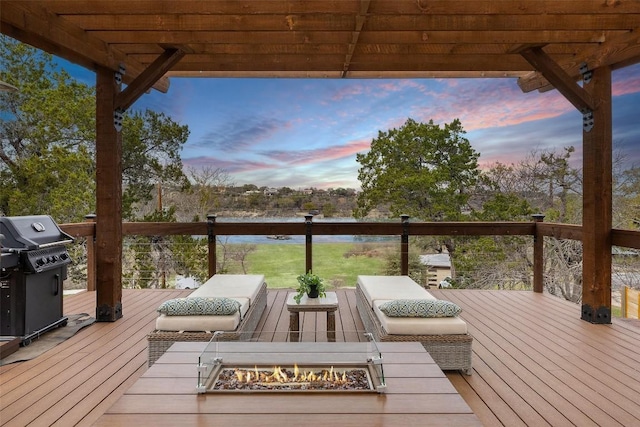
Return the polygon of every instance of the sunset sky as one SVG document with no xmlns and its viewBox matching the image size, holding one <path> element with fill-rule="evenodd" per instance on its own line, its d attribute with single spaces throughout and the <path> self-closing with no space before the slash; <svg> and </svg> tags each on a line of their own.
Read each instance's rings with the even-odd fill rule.
<svg viewBox="0 0 640 427">
<path fill-rule="evenodd" d="M 524 93 L 520 90 L 515 79 L 329 80 L 275 79 L 196 79 L 172 78 L 169 92 L 165 94 L 154 91 L 145 95 L 133 105 L 133 109 L 151 108 L 165 113 L 179 123 L 188 125 L 191 133 L 182 153 L 184 166 L 199 168 L 205 166 L 226 170 L 235 185 L 252 184 L 271 187 L 316 188 L 343 187 L 358 188 L 356 154 L 367 151 L 378 132 L 401 126 L 409 118 L 443 124 L 459 118 L 474 149 L 479 152 L 481 168 L 497 163 L 516 163 L 534 150 L 563 148 L 572 144 L 577 149 L 573 156 L 579 168 L 581 159 L 582 115 L 556 91 Z M 640 64 L 613 72 L 613 133 L 614 149 L 626 156 L 629 165 L 640 163 Z M 91 85 L 95 84 L 95 74 L 57 60 L 71 74 Z"/>
</svg>

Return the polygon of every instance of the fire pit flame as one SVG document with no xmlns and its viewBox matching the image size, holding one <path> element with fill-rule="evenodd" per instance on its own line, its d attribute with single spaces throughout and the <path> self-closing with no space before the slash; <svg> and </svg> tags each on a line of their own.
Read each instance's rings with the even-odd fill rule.
<svg viewBox="0 0 640 427">
<path fill-rule="evenodd" d="M 276 366 L 269 368 L 254 366 L 253 368 L 235 367 L 223 368 L 212 386 L 214 390 L 258 391 L 265 390 L 287 391 L 296 390 L 320 391 L 337 390 L 349 391 L 362 390 L 371 390 L 370 378 L 367 369 L 354 367 L 335 369 L 333 365 L 328 368 L 310 367 L 301 368 L 296 364 L 292 367 L 286 367 Z"/>
<path fill-rule="evenodd" d="M 331 366 L 329 370 L 323 368 L 320 372 L 306 371 L 301 372 L 296 363 L 293 369 L 293 376 L 289 375 L 286 370 L 279 366 L 274 366 L 272 373 L 264 370 L 259 370 L 256 364 L 253 370 L 237 368 L 233 370 L 238 383 L 277 383 L 281 384 L 292 383 L 316 382 L 320 381 L 337 384 L 344 384 L 348 381 L 346 371 L 339 373 Z"/>
</svg>

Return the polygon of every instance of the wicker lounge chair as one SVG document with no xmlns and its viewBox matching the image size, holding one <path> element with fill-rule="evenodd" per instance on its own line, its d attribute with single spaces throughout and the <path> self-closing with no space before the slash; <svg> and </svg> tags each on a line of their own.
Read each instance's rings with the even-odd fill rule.
<svg viewBox="0 0 640 427">
<path fill-rule="evenodd" d="M 240 319 L 236 328 L 232 330 L 223 330 L 217 339 L 224 340 L 235 340 L 242 339 L 252 336 L 266 307 L 267 297 L 267 286 L 263 275 L 215 275 L 190 296 L 221 296 L 245 300 L 250 299 L 249 308 Z M 148 365 L 150 366 L 165 353 L 168 348 L 176 342 L 187 342 L 192 341 L 209 342 L 216 330 L 168 330 L 156 329 L 147 336 L 148 344 Z M 247 293 L 246 288 L 237 294 L 230 290 L 240 281 L 255 285 L 255 289 Z M 222 285 L 225 289 L 221 290 Z"/>
<path fill-rule="evenodd" d="M 467 333 L 401 334 L 397 331 L 393 333 L 388 333 L 383 326 L 379 316 L 384 316 L 379 310 L 375 310 L 371 301 L 371 295 L 366 295 L 367 292 L 363 289 L 363 283 L 374 281 L 380 283 L 388 281 L 388 289 L 385 296 L 381 296 L 381 300 L 389 300 L 391 294 L 397 294 L 396 298 L 423 298 L 428 297 L 436 299 L 419 285 L 406 276 L 359 276 L 356 288 L 357 299 L 357 308 L 367 332 L 371 332 L 377 341 L 419 341 L 425 348 L 442 370 L 459 370 L 470 376 L 472 372 L 472 336 Z M 402 282 L 406 285 L 409 281 L 416 285 L 415 291 L 410 286 L 394 286 Z M 409 292 L 393 292 L 395 288 L 403 288 Z M 418 321 L 429 322 L 436 319 L 425 318 Z"/>
</svg>

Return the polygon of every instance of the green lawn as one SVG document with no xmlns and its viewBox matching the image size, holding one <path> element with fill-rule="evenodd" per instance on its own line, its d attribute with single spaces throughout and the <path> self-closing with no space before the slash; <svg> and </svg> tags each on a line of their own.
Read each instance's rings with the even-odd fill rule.
<svg viewBox="0 0 640 427">
<path fill-rule="evenodd" d="M 314 273 L 322 277 L 330 287 L 351 287 L 355 286 L 357 276 L 363 274 L 370 275 L 383 274 L 385 262 L 384 258 L 385 244 L 341 243 L 314 243 L 312 256 Z M 305 273 L 305 244 L 275 244 L 258 244 L 255 251 L 251 252 L 246 259 L 245 266 L 247 274 L 264 274 L 269 287 L 274 288 L 297 288 L 296 276 Z M 227 273 L 243 273 L 242 266 L 238 263 L 233 263 Z"/>
</svg>

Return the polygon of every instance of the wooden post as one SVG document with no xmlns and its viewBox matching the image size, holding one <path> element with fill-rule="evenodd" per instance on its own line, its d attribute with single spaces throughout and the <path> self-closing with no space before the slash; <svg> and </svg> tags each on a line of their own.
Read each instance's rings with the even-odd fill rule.
<svg viewBox="0 0 640 427">
<path fill-rule="evenodd" d="M 611 323 L 611 263 L 612 195 L 612 133 L 611 70 L 607 65 L 593 70 L 592 80 L 584 85 L 593 97 L 595 107 L 592 118 L 593 128 L 583 130 L 583 286 L 581 318 L 592 323 Z"/>
<path fill-rule="evenodd" d="M 208 270 L 209 278 L 216 274 L 217 267 L 216 262 L 216 253 L 217 249 L 216 244 L 215 229 L 216 215 L 212 214 L 207 214 L 207 224 L 208 246 Z"/>
<path fill-rule="evenodd" d="M 401 275 L 408 276 L 409 274 L 409 215 L 403 214 L 401 217 L 402 228 L 401 243 Z"/>
<path fill-rule="evenodd" d="M 122 141 L 120 132 L 114 127 L 114 101 L 120 86 L 116 83 L 114 71 L 99 67 L 96 72 L 97 79 L 96 86 L 96 194 L 97 204 L 96 239 L 96 285 L 97 297 L 96 320 L 100 322 L 117 320 L 122 317 L 122 151 Z"/>
<path fill-rule="evenodd" d="M 96 262 L 95 239 L 95 232 L 96 214 L 89 214 L 85 216 L 85 222 L 89 222 L 94 223 L 94 231 L 92 235 L 86 237 L 86 242 L 87 268 L 87 291 L 96 291 Z"/>
<path fill-rule="evenodd" d="M 534 233 L 533 272 L 533 291 L 535 292 L 542 293 L 544 286 L 544 237 L 540 232 L 537 223 L 543 222 L 545 215 L 541 214 L 535 214 L 531 216 L 536 224 Z"/>
<path fill-rule="evenodd" d="M 621 317 L 623 318 L 627 318 L 628 316 L 627 310 L 628 292 L 628 288 L 625 284 L 622 289 L 621 294 Z"/>
<path fill-rule="evenodd" d="M 312 225 L 313 215 L 305 215 L 306 232 L 305 239 L 305 273 L 312 271 Z"/>
</svg>

